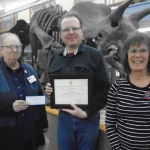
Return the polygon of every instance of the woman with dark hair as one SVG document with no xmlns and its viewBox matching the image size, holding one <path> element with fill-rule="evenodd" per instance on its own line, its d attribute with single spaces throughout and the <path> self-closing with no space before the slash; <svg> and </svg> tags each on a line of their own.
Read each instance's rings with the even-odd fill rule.
<svg viewBox="0 0 150 150">
<path fill-rule="evenodd" d="M 111 87 L 108 94 L 108 100 L 106 112 L 106 125 L 107 133 L 112 149 L 113 150 L 150 150 L 150 38 L 144 33 L 136 32 L 129 36 L 125 43 L 123 49 L 123 64 L 125 72 L 128 75 L 116 81 Z"/>
</svg>

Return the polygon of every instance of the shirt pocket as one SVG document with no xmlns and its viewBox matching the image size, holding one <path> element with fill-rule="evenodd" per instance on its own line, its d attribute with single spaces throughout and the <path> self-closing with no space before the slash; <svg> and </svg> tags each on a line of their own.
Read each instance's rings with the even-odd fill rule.
<svg viewBox="0 0 150 150">
<path fill-rule="evenodd" d="M 61 67 L 54 68 L 50 68 L 50 74 L 57 74 L 61 73 L 61 71 L 62 67 L 60 66 Z"/>
<path fill-rule="evenodd" d="M 74 73 L 77 74 L 92 74 L 92 71 L 87 65 L 83 64 L 76 64 L 74 67 Z"/>
</svg>

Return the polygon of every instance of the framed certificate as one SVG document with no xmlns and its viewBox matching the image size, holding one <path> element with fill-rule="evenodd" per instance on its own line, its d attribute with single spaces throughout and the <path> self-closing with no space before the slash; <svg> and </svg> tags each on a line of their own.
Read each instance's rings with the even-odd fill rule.
<svg viewBox="0 0 150 150">
<path fill-rule="evenodd" d="M 90 104 L 91 99 L 92 87 L 92 83 L 91 76 L 89 75 L 66 75 L 50 74 L 50 81 L 53 88 L 53 92 L 51 94 L 51 107 L 54 108 L 60 108 L 58 109 L 65 108 L 73 108 L 69 105 L 74 104 L 81 108 L 88 108 Z"/>
</svg>

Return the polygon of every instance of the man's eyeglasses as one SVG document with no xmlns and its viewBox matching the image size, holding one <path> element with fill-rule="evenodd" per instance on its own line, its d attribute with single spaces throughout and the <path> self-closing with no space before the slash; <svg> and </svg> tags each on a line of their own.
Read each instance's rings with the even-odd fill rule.
<svg viewBox="0 0 150 150">
<path fill-rule="evenodd" d="M 21 51 L 22 49 L 22 45 L 9 45 L 7 46 L 3 46 L 1 47 L 5 47 L 11 50 L 13 50 L 15 48 L 17 50 Z"/>
<path fill-rule="evenodd" d="M 146 49 L 137 50 L 135 49 L 131 49 L 127 51 L 129 54 L 134 55 L 138 53 L 142 55 L 143 54 L 147 54 L 149 51 Z"/>
<path fill-rule="evenodd" d="M 74 27 L 72 28 L 67 28 L 59 31 L 67 33 L 71 32 L 69 31 L 72 30 L 74 32 L 78 31 L 78 30 L 82 28 L 80 27 Z"/>
</svg>

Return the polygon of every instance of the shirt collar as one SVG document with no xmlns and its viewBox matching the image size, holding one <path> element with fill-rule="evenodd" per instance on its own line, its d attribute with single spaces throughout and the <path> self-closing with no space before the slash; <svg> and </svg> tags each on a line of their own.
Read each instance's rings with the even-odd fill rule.
<svg viewBox="0 0 150 150">
<path fill-rule="evenodd" d="M 67 51 L 67 47 L 65 47 L 63 54 L 65 56 L 66 56 L 68 52 Z M 75 56 L 78 52 L 78 48 L 73 52 L 74 54 Z"/>
<path fill-rule="evenodd" d="M 9 71 L 13 71 L 12 68 L 7 65 L 3 59 L 2 57 L 2 59 L 4 63 L 4 64 L 8 70 Z M 18 60 L 19 62 L 19 68 L 15 70 L 19 70 L 23 69 L 23 66 L 20 60 Z"/>
<path fill-rule="evenodd" d="M 84 52 L 85 50 L 83 47 L 84 44 L 82 42 L 79 47 L 74 51 L 74 55 L 75 55 L 79 52 Z M 59 55 L 67 56 L 65 55 L 67 55 L 67 51 L 66 47 L 62 50 L 61 50 Z"/>
</svg>

